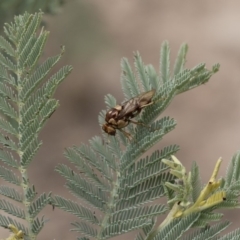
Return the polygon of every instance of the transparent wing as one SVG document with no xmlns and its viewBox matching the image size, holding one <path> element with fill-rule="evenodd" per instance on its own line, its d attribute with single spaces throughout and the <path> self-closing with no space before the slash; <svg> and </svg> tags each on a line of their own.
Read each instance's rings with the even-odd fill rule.
<svg viewBox="0 0 240 240">
<path fill-rule="evenodd" d="M 150 103 L 152 98 L 155 93 L 155 90 L 150 90 L 152 91 L 145 92 L 127 101 L 122 104 L 122 109 L 119 114 L 118 117 L 118 119 L 121 119 L 125 117 L 131 116 L 134 112 L 139 111 L 146 105 Z"/>
<path fill-rule="evenodd" d="M 118 119 L 123 119 L 125 117 L 131 116 L 138 108 L 139 104 L 138 106 L 139 99 L 138 101 L 139 98 L 137 97 L 135 97 L 131 99 L 122 104 L 122 109 L 119 114 L 118 117 Z"/>
</svg>

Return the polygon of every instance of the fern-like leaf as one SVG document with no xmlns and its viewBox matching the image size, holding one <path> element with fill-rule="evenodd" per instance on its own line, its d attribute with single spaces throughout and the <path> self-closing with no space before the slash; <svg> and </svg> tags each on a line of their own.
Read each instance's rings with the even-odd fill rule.
<svg viewBox="0 0 240 240">
<path fill-rule="evenodd" d="M 154 239 L 159 240 L 180 239 L 180 238 L 184 232 L 186 232 L 194 223 L 198 218 L 201 215 L 199 214 L 192 214 L 188 216 L 183 218 L 177 219 L 173 221 L 165 227 L 158 233 Z"/>
<path fill-rule="evenodd" d="M 215 214 L 203 215 L 200 221 L 200 213 L 179 217 L 168 216 L 166 221 L 155 229 L 156 217 L 166 212 L 168 207 L 151 203 L 163 196 L 168 196 L 168 204 L 170 208 L 181 202 L 173 202 L 175 192 L 166 188 L 165 183 L 169 181 L 172 185 L 177 177 L 167 172 L 169 167 L 163 164 L 162 159 L 170 159 L 171 155 L 176 153 L 179 148 L 176 144 L 159 150 L 146 157 L 146 151 L 155 145 L 168 133 L 176 127 L 176 121 L 169 117 L 163 117 L 159 120 L 155 120 L 166 108 L 177 94 L 189 90 L 206 82 L 217 70 L 217 66 L 210 71 L 206 69 L 204 64 L 200 64 L 192 69 L 184 69 L 186 58 L 187 46 L 183 45 L 180 49 L 175 63 L 173 76 L 170 72 L 170 50 L 168 42 L 164 42 L 161 49 L 160 75 L 151 65 L 145 65 L 139 53 L 135 54 L 134 59 L 135 73 L 126 58 L 121 61 L 122 73 L 121 78 L 122 88 L 126 100 L 121 103 L 117 103 L 115 98 L 109 94 L 105 97 L 106 109 L 99 114 L 99 121 L 100 127 L 104 124 L 111 125 L 114 120 L 118 121 L 118 115 L 106 123 L 105 117 L 108 110 L 120 104 L 123 109 L 133 102 L 128 99 L 135 97 L 136 105 L 131 106 L 134 110 L 127 114 L 118 122 L 121 128 L 121 123 L 127 125 L 119 130 L 117 125 L 112 124 L 116 131 L 115 136 L 111 136 L 95 137 L 89 141 L 89 145 L 83 144 L 79 147 L 75 146 L 66 150 L 65 154 L 69 161 L 79 170 L 80 174 L 71 168 L 61 164 L 56 169 L 66 180 L 66 187 L 82 202 L 78 204 L 58 196 L 54 199 L 56 206 L 75 215 L 83 221 L 74 223 L 75 229 L 85 236 L 77 239 L 106 239 L 138 229 L 137 240 L 178 239 L 195 223 L 201 225 L 204 221 L 220 219 L 220 215 Z M 149 105 L 143 107 L 137 102 L 139 94 L 150 89 L 154 89 L 155 93 Z M 198 167 L 192 166 L 193 178 L 192 185 L 196 183 L 200 184 L 199 180 Z M 95 219 L 93 214 L 85 204 L 95 208 L 103 217 Z M 194 200 L 198 197 L 200 186 L 192 196 Z M 134 124 L 130 121 L 134 117 L 138 123 Z M 136 79 L 135 72 L 137 73 L 138 79 Z M 38 110 L 38 105 L 33 108 Z M 170 218 L 172 221 L 167 222 Z"/>
<path fill-rule="evenodd" d="M 4 114 L 9 117 L 15 120 L 18 119 L 17 113 L 14 107 L 12 106 L 11 105 L 8 101 L 7 103 L 7 100 L 2 97 L 0 97 L 0 103 L 1 101 L 0 108 L 0 109 L 3 113 Z"/>
<path fill-rule="evenodd" d="M 135 59 L 135 66 L 138 73 L 139 78 L 142 84 L 144 91 L 148 91 L 152 89 L 151 83 L 150 82 L 149 77 L 146 71 L 146 67 L 145 67 L 143 62 L 139 53 L 137 52 L 134 57 Z"/>
<path fill-rule="evenodd" d="M 122 71 L 122 75 L 121 80 L 123 91 L 124 93 L 126 98 L 128 99 L 130 98 L 138 95 L 140 91 L 139 92 L 139 87 L 135 79 L 135 76 L 127 59 L 125 58 L 123 58 L 121 62 Z"/>
<path fill-rule="evenodd" d="M 240 228 L 236 229 L 236 230 L 229 233 L 217 239 L 220 240 L 238 240 L 240 237 Z"/>
<path fill-rule="evenodd" d="M 170 50 L 168 42 L 164 42 L 162 45 L 161 50 L 161 54 L 160 67 L 161 81 L 164 83 L 168 82 L 170 75 Z"/>
<path fill-rule="evenodd" d="M 19 229 L 21 229 L 27 237 L 29 233 L 29 230 L 22 224 L 15 220 L 11 218 L 6 216 L 0 215 L 0 226 L 4 227 L 5 228 L 6 228 L 11 224 L 18 228 Z"/>
<path fill-rule="evenodd" d="M 96 217 L 91 210 L 76 203 L 69 200 L 67 200 L 59 196 L 55 196 L 54 199 L 54 205 L 68 212 L 70 212 L 75 215 L 79 218 L 86 221 L 91 222 L 89 223 L 99 224 L 99 222 Z"/>
<path fill-rule="evenodd" d="M 37 218 L 35 218 L 32 224 L 32 229 L 31 229 L 34 234 L 38 235 L 38 234 L 42 229 L 44 226 L 46 222 L 45 218 L 44 220 L 44 215 L 41 219 Z"/>
<path fill-rule="evenodd" d="M 18 130 L 9 122 L 5 120 L 0 117 L 0 128 L 4 131 L 9 134 L 11 134 L 17 137 L 18 137 Z"/>
<path fill-rule="evenodd" d="M 168 210 L 167 209 L 164 205 L 153 205 L 151 206 L 146 206 L 127 208 L 125 209 L 114 213 L 110 219 L 109 222 L 113 224 L 114 223 L 122 222 L 123 221 L 133 219 L 150 218 L 164 213 Z"/>
<path fill-rule="evenodd" d="M 0 209 L 3 210 L 8 213 L 19 218 L 25 219 L 25 214 L 24 210 L 19 208 L 20 207 L 15 206 L 11 203 L 5 200 L 6 199 L 1 199 L 0 202 Z"/>
<path fill-rule="evenodd" d="M 51 197 L 51 193 L 47 195 L 48 194 L 44 193 L 38 197 L 35 201 L 31 203 L 29 210 L 29 214 L 30 214 L 32 218 L 36 217 L 39 212 L 50 202 Z"/>
<path fill-rule="evenodd" d="M 93 227 L 86 223 L 82 222 L 75 222 L 77 223 L 72 223 L 72 224 L 75 228 L 71 230 L 75 231 L 80 232 L 86 236 L 93 238 L 96 238 L 97 236 L 97 230 L 93 228 Z"/>
<path fill-rule="evenodd" d="M 153 90 L 154 88 L 157 91 L 159 91 L 161 85 L 160 84 L 159 76 L 158 76 L 156 71 L 152 65 L 150 64 L 146 66 L 146 72 L 147 74 Z"/>
<path fill-rule="evenodd" d="M 22 100 L 27 99 L 30 94 L 44 79 L 50 71 L 57 63 L 60 59 L 64 51 L 64 49 L 63 48 L 61 54 L 58 55 L 54 57 L 48 58 L 44 63 L 39 66 L 33 74 L 29 78 L 25 80 L 24 84 L 20 97 Z"/>
<path fill-rule="evenodd" d="M 102 237 L 106 239 L 107 238 L 112 237 L 118 235 L 122 233 L 133 231 L 133 230 L 145 227 L 151 224 L 151 220 L 145 219 L 134 219 L 136 220 L 124 221 L 119 224 L 117 223 L 107 226 L 102 233 Z"/>
<path fill-rule="evenodd" d="M 19 178 L 14 174 L 14 172 L 2 166 L 0 168 L 0 177 L 1 177 L 6 181 L 14 184 L 20 186 L 21 182 Z"/>
<path fill-rule="evenodd" d="M 6 68 L 7 69 L 14 72 L 15 73 L 16 73 L 17 67 L 8 57 L 5 57 L 1 52 L 0 55 L 0 64 Z"/>
<path fill-rule="evenodd" d="M 63 53 L 63 47 L 60 54 L 55 57 L 50 58 L 37 68 L 38 61 L 42 54 L 49 33 L 42 28 L 39 32 L 39 27 L 42 21 L 42 11 L 35 14 L 24 13 L 24 15 L 15 17 L 13 23 L 5 25 L 4 31 L 8 39 L 0 36 L 0 131 L 1 129 L 0 140 L 1 145 L 0 154 L 0 158 L 4 165 L 0 167 L 0 177 L 6 181 L 16 186 L 12 187 L 0 186 L 0 194 L 6 197 L 0 201 L 0 208 L 9 214 L 25 221 L 27 227 L 10 218 L 6 218 L 0 215 L 0 225 L 8 227 L 10 223 L 25 234 L 24 235 L 27 240 L 36 239 L 38 234 L 43 227 L 46 221 L 44 218 L 40 219 L 37 216 L 42 209 L 50 202 L 50 196 L 44 193 L 35 199 L 37 193 L 34 186 L 30 184 L 30 180 L 28 176 L 28 166 L 32 161 L 40 146 L 41 142 L 38 138 L 39 133 L 46 122 L 59 105 L 58 101 L 52 97 L 58 86 L 69 73 L 73 67 L 67 66 L 62 68 L 48 79 L 45 78 L 52 68 L 60 59 Z M 21 207 L 16 206 L 12 201 L 16 201 Z M 11 202 L 7 201 L 11 198 Z"/>
<path fill-rule="evenodd" d="M 193 227 L 205 227 L 208 223 L 213 221 L 217 221 L 221 220 L 221 219 L 223 215 L 224 214 L 219 213 L 209 212 L 202 212 L 198 220 L 194 223 Z"/>
<path fill-rule="evenodd" d="M 21 203 L 23 200 L 23 196 L 13 188 L 7 187 L 9 186 L 2 186 L 4 185 L 0 186 L 0 194 L 7 197 L 12 199 L 16 201 Z"/>
<path fill-rule="evenodd" d="M 94 173 L 92 169 L 89 165 L 89 162 L 85 161 L 83 156 L 73 148 L 71 149 L 67 149 L 65 155 L 72 163 L 76 164 L 77 169 L 81 172 L 85 171 L 84 172 L 84 173 L 88 179 L 91 179 L 92 183 L 93 181 L 95 185 L 102 189 L 107 191 L 110 188 L 108 183 L 106 183 L 106 181 L 101 181 L 98 175 Z M 110 168 L 105 160 L 102 160 L 102 165 L 99 164 L 99 162 L 95 162 L 94 167 L 96 167 L 102 175 L 108 181 L 112 181 Z"/>
<path fill-rule="evenodd" d="M 232 160 L 229 165 L 227 171 L 226 178 L 225 187 L 228 187 L 233 184 L 239 180 L 240 180 L 240 169 L 239 171 L 238 166 L 240 166 L 240 152 L 238 152 L 233 156 Z"/>
<path fill-rule="evenodd" d="M 11 43 L 1 36 L 0 37 L 0 48 L 2 48 L 5 52 L 6 53 L 11 56 L 13 57 L 15 56 L 15 52 L 12 45 L 11 44 Z"/>
<path fill-rule="evenodd" d="M 0 95 L 4 98 L 6 98 L 10 100 L 15 103 L 18 101 L 16 94 L 15 89 L 13 89 L 6 84 L 2 82 L 0 82 Z"/>
<path fill-rule="evenodd" d="M 203 240 L 201 239 L 210 240 L 214 238 L 214 237 L 227 228 L 230 224 L 229 220 L 224 222 L 221 222 L 214 225 L 210 227 L 208 226 L 203 229 L 199 231 L 199 230 L 192 233 L 185 237 L 184 236 L 184 240 Z"/>
<path fill-rule="evenodd" d="M 19 166 L 18 162 L 16 160 L 11 153 L 5 150 L 0 149 L 0 160 L 4 163 L 11 167 L 16 168 L 20 167 Z"/>
<path fill-rule="evenodd" d="M 179 50 L 174 66 L 174 73 L 175 75 L 182 71 L 184 67 L 186 60 L 186 53 L 187 55 L 188 48 L 187 44 L 182 44 L 182 45 Z"/>
<path fill-rule="evenodd" d="M 191 177 L 192 182 L 191 183 L 193 187 L 192 197 L 193 201 L 194 202 L 195 202 L 200 194 L 201 190 L 201 182 L 199 172 L 199 170 L 197 165 L 194 161 L 191 169 L 192 179 Z"/>
</svg>

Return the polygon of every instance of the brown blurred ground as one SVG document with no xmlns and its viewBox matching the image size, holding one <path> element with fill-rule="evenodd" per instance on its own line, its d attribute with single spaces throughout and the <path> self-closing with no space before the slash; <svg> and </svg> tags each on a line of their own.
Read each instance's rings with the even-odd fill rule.
<svg viewBox="0 0 240 240">
<path fill-rule="evenodd" d="M 158 148 L 175 143 L 182 147 L 177 156 L 189 169 L 192 161 L 196 161 L 199 165 L 204 183 L 208 180 L 216 160 L 221 156 L 224 160 L 221 170 L 221 176 L 225 174 L 225 168 L 234 153 L 239 149 L 240 115 L 239 105 L 240 101 L 240 32 L 239 28 L 240 16 L 240 2 L 214 1 L 203 0 L 199 1 L 188 0 L 184 1 L 128 0 L 89 0 L 81 1 L 68 1 L 63 8 L 61 13 L 55 16 L 46 16 L 47 28 L 51 32 L 44 58 L 60 52 L 60 45 L 66 45 L 66 53 L 61 64 L 71 64 L 74 68 L 73 72 L 58 89 L 56 96 L 60 101 L 61 106 L 52 117 L 41 134 L 41 138 L 44 143 L 31 167 L 30 177 L 36 186 L 39 193 L 51 191 L 76 200 L 63 188 L 64 180 L 53 169 L 59 163 L 68 163 L 63 156 L 64 148 L 85 143 L 92 137 L 101 133 L 98 123 L 98 114 L 100 110 L 105 108 L 104 101 L 104 95 L 111 92 L 120 102 L 123 98 L 120 82 L 120 59 L 127 56 L 132 63 L 133 51 L 139 50 L 144 62 L 151 63 L 158 69 L 159 61 L 159 52 L 162 41 L 168 40 L 171 46 L 172 60 L 176 57 L 179 46 L 184 42 L 189 43 L 189 51 L 186 66 L 190 68 L 201 62 L 206 62 L 208 68 L 218 61 L 221 65 L 220 72 L 215 75 L 208 84 L 176 97 L 164 114 L 175 118 L 178 123 L 177 128 L 172 132 L 159 144 Z M 50 221 L 41 233 L 39 239 L 54 239 L 59 240 L 76 239 L 76 233 L 69 232 L 69 222 L 77 219 L 57 209 L 53 212 L 50 207 L 45 210 L 46 216 Z M 234 221 L 232 228 L 238 227 L 240 211 L 228 211 L 226 217 Z M 133 239 L 134 234 L 128 235 L 129 239 Z M 125 235 L 116 239 L 126 239 Z"/>
</svg>

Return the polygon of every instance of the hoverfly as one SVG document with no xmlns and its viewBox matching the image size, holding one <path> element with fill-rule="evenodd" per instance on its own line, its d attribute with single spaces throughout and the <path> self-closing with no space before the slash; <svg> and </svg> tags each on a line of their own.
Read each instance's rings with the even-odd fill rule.
<svg viewBox="0 0 240 240">
<path fill-rule="evenodd" d="M 116 132 L 116 130 L 118 130 L 122 132 L 129 138 L 130 134 L 124 131 L 122 128 L 126 127 L 129 123 L 132 123 L 145 126 L 147 126 L 142 123 L 133 121 L 132 118 L 136 117 L 140 113 L 142 109 L 154 103 L 152 99 L 155 93 L 155 92 L 154 88 L 153 90 L 146 92 L 143 93 L 135 97 L 134 97 L 120 105 L 117 105 L 106 113 L 105 119 L 106 123 L 104 124 L 103 124 L 102 128 L 107 134 L 115 136 Z"/>
</svg>

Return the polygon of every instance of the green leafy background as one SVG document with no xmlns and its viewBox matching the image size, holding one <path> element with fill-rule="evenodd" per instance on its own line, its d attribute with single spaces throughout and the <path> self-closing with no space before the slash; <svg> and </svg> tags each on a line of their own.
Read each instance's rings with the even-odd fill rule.
<svg viewBox="0 0 240 240">
<path fill-rule="evenodd" d="M 181 148 L 177 156 L 188 167 L 194 159 L 200 167 L 203 180 L 207 181 L 217 158 L 222 155 L 224 161 L 221 170 L 222 176 L 230 158 L 239 148 L 239 123 L 240 113 L 238 109 L 239 95 L 238 90 L 240 86 L 239 61 L 240 54 L 239 41 L 240 36 L 236 26 L 240 19 L 239 12 L 240 2 L 231 3 L 221 0 L 216 3 L 205 0 L 197 2 L 188 0 L 183 2 L 177 1 L 172 2 L 162 1 L 102 1 L 91 0 L 79 1 L 68 0 L 62 7 L 57 15 L 45 15 L 44 23 L 50 32 L 50 37 L 45 50 L 45 57 L 58 54 L 61 45 L 66 45 L 66 53 L 62 60 L 62 65 L 71 64 L 74 68 L 72 73 L 60 87 L 55 97 L 60 99 L 61 107 L 55 112 L 41 134 L 43 145 L 37 156 L 37 160 L 32 164 L 29 176 L 40 192 L 53 192 L 71 198 L 70 194 L 63 188 L 64 180 L 54 169 L 57 163 L 67 163 L 62 154 L 65 147 L 87 143 L 88 139 L 101 133 L 98 123 L 98 113 L 105 108 L 103 96 L 110 92 L 121 102 L 123 98 L 120 82 L 120 60 L 123 56 L 128 58 L 131 63 L 133 56 L 132 52 L 138 50 L 146 64 L 151 63 L 158 69 L 160 45 L 162 41 L 166 40 L 170 41 L 172 60 L 176 57 L 177 51 L 182 42 L 186 42 L 190 46 L 186 66 L 190 68 L 201 62 L 206 62 L 208 68 L 218 61 L 221 65 L 220 72 L 213 76 L 212 80 L 205 85 L 181 95 L 177 96 L 166 111 L 166 114 L 177 119 L 178 127 L 161 142 L 161 147 L 172 144 L 180 144 Z M 74 239 L 75 234 L 68 231 L 70 221 L 74 221 L 74 217 L 58 209 L 53 210 L 49 207 L 44 210 L 51 220 L 39 236 L 40 239 Z M 231 210 L 225 217 L 235 222 L 231 226 L 232 230 L 238 226 L 239 213 L 234 214 Z M 0 229 L 0 237 L 8 236 L 8 231 Z M 135 232 L 128 234 L 129 239 L 133 239 Z M 126 236 L 121 236 L 117 239 L 126 239 Z M 11 9 L 10 14 L 15 11 Z"/>
</svg>

